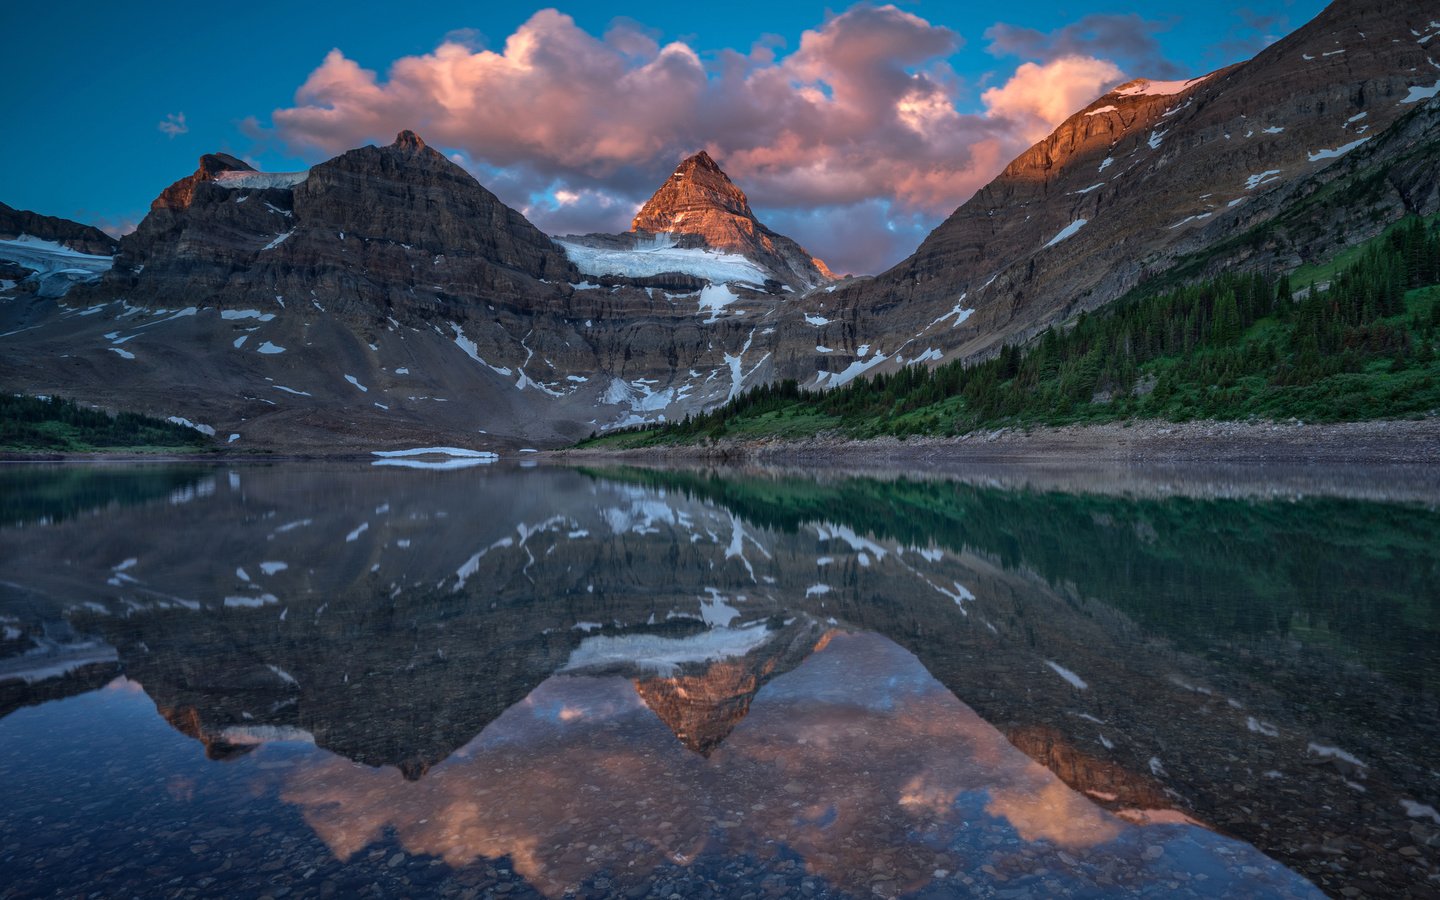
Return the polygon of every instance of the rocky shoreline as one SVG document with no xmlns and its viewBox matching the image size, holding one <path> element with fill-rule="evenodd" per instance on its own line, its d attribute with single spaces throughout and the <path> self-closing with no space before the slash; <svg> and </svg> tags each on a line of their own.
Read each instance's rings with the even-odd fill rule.
<svg viewBox="0 0 1440 900">
<path fill-rule="evenodd" d="M 862 441 L 827 435 L 800 441 L 722 441 L 710 444 L 618 450 L 588 449 L 556 451 L 553 455 L 569 458 L 613 458 L 640 461 L 695 460 L 793 464 L 850 463 L 874 464 L 971 462 L 1060 463 L 1128 463 L 1139 462 L 1238 463 L 1426 464 L 1440 459 L 1440 418 L 1405 421 L 1374 421 L 1330 424 L 1195 421 L 1184 423 L 1148 421 L 1024 429 L 1014 428 L 980 431 L 952 438 L 881 438 Z"/>
</svg>

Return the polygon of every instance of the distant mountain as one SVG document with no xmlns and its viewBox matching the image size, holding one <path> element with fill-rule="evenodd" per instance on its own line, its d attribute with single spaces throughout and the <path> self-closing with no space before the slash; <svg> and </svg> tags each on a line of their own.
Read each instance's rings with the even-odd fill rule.
<svg viewBox="0 0 1440 900">
<path fill-rule="evenodd" d="M 769 229 L 756 218 L 744 194 L 706 152 L 702 151 L 684 160 L 634 217 L 631 233 L 617 236 L 568 236 L 561 241 L 571 256 L 587 272 L 604 275 L 607 267 L 633 272 L 667 264 L 659 261 L 670 255 L 687 271 L 707 275 L 717 272 L 733 281 L 763 279 L 757 286 L 772 290 L 805 291 L 836 279 L 822 260 L 809 254 L 794 241 Z M 683 261 L 681 255 L 664 253 L 673 248 L 690 252 L 694 262 Z M 615 251 L 641 251 L 634 258 Z M 655 263 L 643 254 L 660 252 Z M 694 257 L 694 250 L 705 251 L 707 259 Z M 728 273 L 718 267 L 729 265 Z"/>
<path fill-rule="evenodd" d="M 13 241 L 25 236 L 40 240 L 53 242 L 75 251 L 86 254 L 109 255 L 116 253 L 119 241 L 97 228 L 62 218 L 43 215 L 25 210 L 18 210 L 0 202 L 0 241 Z"/>
<path fill-rule="evenodd" d="M 15 209 L 0 202 L 0 297 L 23 283 L 38 296 L 48 298 L 62 297 L 74 284 L 92 281 L 109 268 L 119 242 L 96 228 L 69 220 Z"/>
</svg>

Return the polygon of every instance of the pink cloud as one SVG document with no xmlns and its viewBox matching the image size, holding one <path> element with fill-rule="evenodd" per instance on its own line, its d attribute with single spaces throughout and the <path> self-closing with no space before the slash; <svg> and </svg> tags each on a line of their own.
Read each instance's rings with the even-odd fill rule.
<svg viewBox="0 0 1440 900">
<path fill-rule="evenodd" d="M 167 114 L 157 125 L 157 129 L 172 139 L 180 135 L 188 133 L 189 129 L 184 112 Z"/>
<path fill-rule="evenodd" d="M 1023 63 L 1004 85 L 986 90 L 981 96 L 990 114 L 1005 119 L 1032 143 L 1045 137 L 1062 121 L 1108 89 L 1125 81 L 1124 73 L 1112 62 L 1091 57 L 1065 56 L 1043 64 Z"/>
<path fill-rule="evenodd" d="M 895 227 L 872 213 L 883 208 L 910 232 L 918 216 L 933 226 L 1037 138 L 1037 130 L 1097 96 L 1104 84 L 1122 79 L 1113 62 L 1077 56 L 1021 66 L 1001 87 L 984 92 L 981 108 L 961 111 L 969 91 L 946 61 L 964 45 L 959 34 L 895 7 L 860 4 L 803 33 L 794 51 L 782 56 L 774 36 L 763 36 L 747 53 L 728 49 L 705 61 L 685 42 L 663 43 L 638 23 L 618 19 L 602 37 L 591 36 L 558 10 L 542 10 L 523 23 L 498 51 L 476 48 L 470 40 L 446 38 L 432 53 L 395 60 L 383 78 L 333 49 L 297 90 L 294 105 L 273 111 L 270 129 L 252 128 L 252 134 L 314 159 L 369 142 L 387 142 L 402 128 L 412 128 L 434 145 L 458 152 L 481 181 L 551 233 L 608 229 L 627 220 L 679 158 L 705 148 L 750 195 L 754 206 L 773 219 L 840 222 L 858 208 L 880 229 L 872 241 L 831 239 L 832 229 L 816 227 L 806 246 L 841 270 L 870 271 L 896 261 L 915 246 L 894 246 Z M 875 246 L 891 247 L 890 255 L 878 263 Z"/>
<path fill-rule="evenodd" d="M 1168 23 L 1147 20 L 1134 13 L 1124 14 L 1092 14 L 1048 32 L 998 22 L 984 32 L 990 43 L 987 51 L 996 56 L 1011 55 L 1048 63 L 1064 56 L 1087 56 L 1128 61 L 1138 74 L 1153 78 L 1182 78 L 1183 70 L 1165 57 L 1154 35 L 1167 29 Z"/>
</svg>

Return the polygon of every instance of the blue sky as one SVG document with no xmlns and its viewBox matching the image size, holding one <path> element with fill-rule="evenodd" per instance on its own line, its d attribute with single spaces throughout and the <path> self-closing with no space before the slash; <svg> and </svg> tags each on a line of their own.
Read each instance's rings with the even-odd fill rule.
<svg viewBox="0 0 1440 900">
<path fill-rule="evenodd" d="M 0 146 L 0 202 L 122 230 L 134 225 L 163 186 L 191 172 L 200 153 L 223 149 L 277 172 L 311 165 L 350 145 L 389 139 L 400 126 L 413 128 L 550 231 L 620 227 L 678 157 L 704 145 L 748 192 L 761 217 L 852 271 L 892 263 L 1016 152 L 1055 124 L 1056 111 L 1037 105 L 1037 92 L 1077 107 L 1122 77 L 1195 75 L 1247 57 L 1310 19 L 1323 5 L 1315 0 L 1248 0 L 1243 5 L 1157 0 L 1137 16 L 1093 0 L 1015 4 L 900 2 L 895 10 L 818 3 L 741 1 L 709 4 L 568 2 L 554 5 L 564 16 L 537 13 L 544 5 L 476 3 L 367 4 L 322 2 L 209 7 L 175 3 L 3 4 L 0 32 L 8 35 L 6 109 L 11 138 Z M 469 62 L 488 66 L 456 110 L 453 98 L 415 99 Z M 507 111 L 486 108 L 498 77 L 520 92 Z M 520 50 L 505 45 L 519 33 L 552 50 L 519 65 Z M 637 73 L 633 98 L 618 83 L 599 83 L 619 71 Z M 397 60 L 410 60 L 410 83 L 390 73 Z M 795 118 L 793 127 L 764 124 L 766 115 Z M 914 80 L 879 88 L 893 70 Z M 443 65 L 435 53 L 447 39 L 454 50 Z M 667 111 L 664 99 L 691 92 Z M 296 98 L 310 78 L 309 100 Z M 374 96 L 350 102 L 360 88 Z"/>
</svg>

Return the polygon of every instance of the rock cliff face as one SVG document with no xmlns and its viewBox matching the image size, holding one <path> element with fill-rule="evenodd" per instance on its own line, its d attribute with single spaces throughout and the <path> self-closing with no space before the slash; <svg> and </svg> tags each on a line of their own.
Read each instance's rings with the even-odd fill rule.
<svg viewBox="0 0 1440 900">
<path fill-rule="evenodd" d="M 311 296 L 327 298 L 342 314 L 462 318 L 478 296 L 513 304 L 541 292 L 540 279 L 568 282 L 574 270 L 551 241 L 452 162 L 406 130 L 389 147 L 361 147 L 299 174 L 264 174 L 225 154 L 206 155 L 195 173 L 165 189 L 134 236 L 126 239 L 115 271 L 103 289 L 144 292 L 152 302 L 225 306 L 258 301 L 277 310 L 286 297 L 305 304 Z"/>
<path fill-rule="evenodd" d="M 758 221 L 750 207 L 746 196 L 729 178 L 706 152 L 702 151 L 685 160 L 636 214 L 631 231 L 644 234 L 671 233 L 701 237 L 710 248 L 742 254 L 760 262 L 791 287 L 808 288 L 833 280 L 835 276 L 821 260 L 812 256 L 792 240 L 771 230 Z"/>
</svg>

